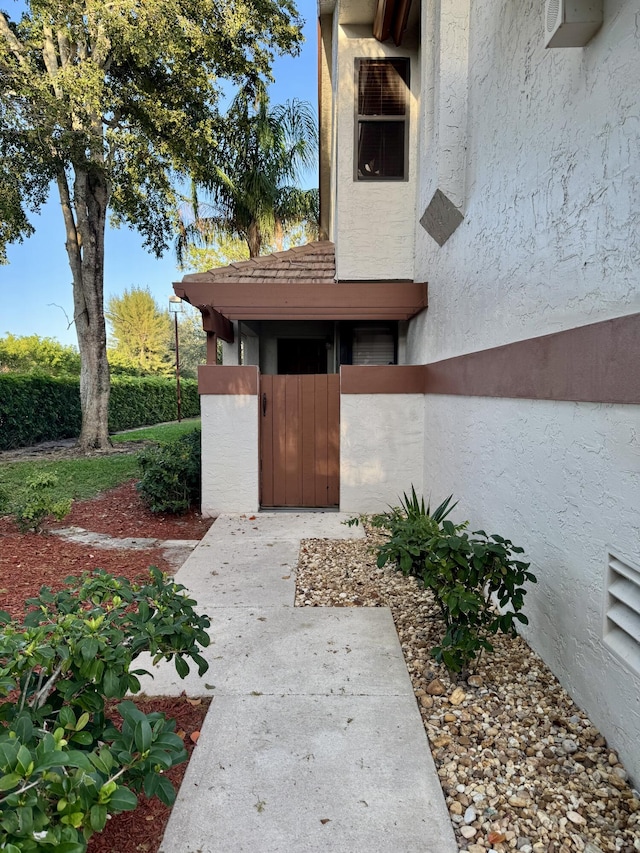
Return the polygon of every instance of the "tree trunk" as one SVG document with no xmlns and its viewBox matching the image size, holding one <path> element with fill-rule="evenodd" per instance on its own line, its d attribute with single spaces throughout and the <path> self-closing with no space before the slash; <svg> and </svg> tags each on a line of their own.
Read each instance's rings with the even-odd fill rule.
<svg viewBox="0 0 640 853">
<path fill-rule="evenodd" d="M 260 253 L 262 238 L 258 225 L 255 222 L 250 224 L 247 230 L 246 239 L 248 245 L 250 258 L 258 257 Z"/>
<path fill-rule="evenodd" d="M 106 347 L 106 330 L 104 314 L 104 252 L 106 217 L 109 198 L 109 185 L 99 167 L 88 164 L 75 167 L 74 198 L 71 202 L 66 176 L 62 173 L 57 176 L 67 235 L 66 246 L 73 278 L 74 316 L 81 362 L 80 391 L 82 422 L 78 446 L 85 451 L 108 448 L 111 444 L 108 433 L 108 409 L 110 386 Z"/>
</svg>

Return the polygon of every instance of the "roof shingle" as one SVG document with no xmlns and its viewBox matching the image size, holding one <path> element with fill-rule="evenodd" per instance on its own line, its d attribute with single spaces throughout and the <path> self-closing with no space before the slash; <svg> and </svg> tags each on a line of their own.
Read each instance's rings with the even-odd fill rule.
<svg viewBox="0 0 640 853">
<path fill-rule="evenodd" d="M 228 266 L 213 269 L 206 272 L 187 275 L 182 280 L 182 284 L 197 283 L 258 283 L 265 280 L 275 283 L 335 283 L 335 245 L 329 241 L 316 241 L 284 251 L 248 260 L 233 263 Z"/>
</svg>

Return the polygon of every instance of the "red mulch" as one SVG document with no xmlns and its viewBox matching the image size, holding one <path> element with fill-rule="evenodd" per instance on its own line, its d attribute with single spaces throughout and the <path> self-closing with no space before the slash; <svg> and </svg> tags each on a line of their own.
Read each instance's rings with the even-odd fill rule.
<svg viewBox="0 0 640 853">
<path fill-rule="evenodd" d="M 74 502 L 70 514 L 61 522 L 52 523 L 51 527 L 79 526 L 97 533 L 106 533 L 116 537 L 133 537 L 167 539 L 201 539 L 214 521 L 210 518 L 206 519 L 193 510 L 182 515 L 154 514 L 143 504 L 135 487 L 135 481 L 133 480 L 118 487 L 102 493 L 90 501 Z"/>
<path fill-rule="evenodd" d="M 141 551 L 111 550 L 72 543 L 52 534 L 20 534 L 10 518 L 0 518 L 0 608 L 18 619 L 23 616 L 25 599 L 36 594 L 43 584 L 59 590 L 67 576 L 98 568 L 133 580 L 146 578 L 150 564 L 170 573 L 174 570 L 163 558 L 160 548 Z M 132 482 L 100 494 L 92 500 L 74 503 L 71 513 L 61 523 L 51 523 L 50 527 L 78 526 L 97 533 L 105 533 L 115 537 L 131 537 L 165 539 L 200 539 L 211 525 L 213 519 L 204 519 L 194 511 L 182 516 L 155 516 L 144 506 Z M 141 795 L 137 810 L 113 817 L 103 832 L 91 839 L 88 853 L 157 853 L 170 811 L 156 799 L 150 801 Z M 185 746 L 190 754 L 195 746 L 189 736 L 200 729 L 210 701 L 204 699 L 195 704 L 184 696 L 177 698 L 146 698 L 136 703 L 146 712 L 161 711 L 177 721 L 177 729 L 184 732 Z M 167 774 L 177 789 L 186 769 L 187 763 L 173 769 Z"/>
</svg>

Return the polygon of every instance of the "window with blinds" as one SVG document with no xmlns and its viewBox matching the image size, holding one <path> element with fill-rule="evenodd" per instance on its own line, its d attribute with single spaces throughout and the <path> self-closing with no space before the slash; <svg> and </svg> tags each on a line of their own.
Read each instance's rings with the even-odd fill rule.
<svg viewBox="0 0 640 853">
<path fill-rule="evenodd" d="M 355 326 L 353 330 L 352 347 L 352 365 L 383 365 L 394 364 L 396 360 L 396 353 L 395 336 L 389 326 Z"/>
<path fill-rule="evenodd" d="M 357 96 L 356 113 L 356 180 L 405 180 L 407 176 L 408 111 L 409 59 L 357 59 L 356 64 Z"/>
</svg>

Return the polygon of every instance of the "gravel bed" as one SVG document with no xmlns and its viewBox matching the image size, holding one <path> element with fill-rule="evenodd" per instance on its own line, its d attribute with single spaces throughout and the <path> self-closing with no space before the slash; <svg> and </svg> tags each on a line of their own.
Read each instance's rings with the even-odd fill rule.
<svg viewBox="0 0 640 853">
<path fill-rule="evenodd" d="M 497 637 L 493 654 L 483 656 L 467 679 L 457 678 L 432 660 L 428 652 L 440 636 L 439 614 L 430 592 L 421 589 L 414 578 L 406 578 L 388 567 L 377 569 L 373 546 L 381 534 L 368 530 L 366 540 L 303 540 L 297 572 L 296 605 L 301 606 L 390 606 L 460 849 L 473 853 L 505 853 L 514 849 L 526 853 L 635 853 L 640 850 L 640 796 L 628 783 L 627 774 L 618 757 L 592 723 L 574 703 L 544 663 L 521 638 Z"/>
</svg>

